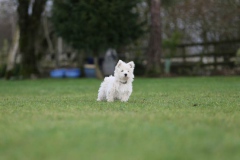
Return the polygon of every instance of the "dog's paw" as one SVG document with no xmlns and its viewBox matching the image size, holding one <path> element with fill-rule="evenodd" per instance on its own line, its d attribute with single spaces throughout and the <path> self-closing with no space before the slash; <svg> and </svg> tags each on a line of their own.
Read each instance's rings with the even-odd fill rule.
<svg viewBox="0 0 240 160">
<path fill-rule="evenodd" d="M 108 99 L 107 102 L 114 102 L 114 100 L 112 99 Z"/>
<path fill-rule="evenodd" d="M 123 102 L 127 102 L 129 98 L 130 97 L 124 96 L 120 98 L 120 101 Z"/>
</svg>

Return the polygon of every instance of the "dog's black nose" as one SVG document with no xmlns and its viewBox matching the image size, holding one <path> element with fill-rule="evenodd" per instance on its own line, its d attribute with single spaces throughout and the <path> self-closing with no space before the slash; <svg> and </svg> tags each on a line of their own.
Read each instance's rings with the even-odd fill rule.
<svg viewBox="0 0 240 160">
<path fill-rule="evenodd" d="M 124 74 L 126 78 L 127 75 L 128 74 Z"/>
</svg>

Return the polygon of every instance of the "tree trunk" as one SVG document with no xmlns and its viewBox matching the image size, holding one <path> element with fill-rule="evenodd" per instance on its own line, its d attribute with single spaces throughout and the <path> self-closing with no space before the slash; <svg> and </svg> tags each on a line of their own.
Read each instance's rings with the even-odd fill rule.
<svg viewBox="0 0 240 160">
<path fill-rule="evenodd" d="M 41 20 L 41 15 L 44 9 L 45 4 L 47 0 L 37 0 L 33 1 L 29 0 L 18 0 L 19 3 L 17 11 L 18 11 L 19 20 L 18 20 L 20 31 L 19 47 L 20 53 L 22 56 L 21 67 L 20 74 L 25 78 L 29 78 L 31 77 L 39 74 L 39 71 L 37 66 L 36 49 L 35 50 L 36 41 L 38 30 L 40 26 Z M 29 8 L 33 8 L 31 12 L 30 13 Z"/>
<path fill-rule="evenodd" d="M 53 43 L 50 37 L 50 33 L 48 23 L 48 19 L 47 14 L 44 14 L 43 18 L 42 19 L 43 24 L 43 28 L 45 36 L 48 46 L 48 50 L 50 54 L 54 54 L 55 56 L 56 63 L 56 67 L 57 69 L 59 65 L 58 64 L 58 54 L 56 53 L 55 52 Z"/>
<path fill-rule="evenodd" d="M 161 21 L 160 10 L 161 0 L 151 0 L 150 7 L 151 19 L 150 32 L 150 36 L 147 53 L 147 64 L 146 75 L 149 76 L 158 76 L 160 75 L 162 71 L 161 66 L 161 62 L 160 60 L 162 51 L 161 42 L 162 44 L 161 31 Z"/>
<path fill-rule="evenodd" d="M 15 65 L 16 57 L 19 46 L 19 28 L 16 28 L 16 30 L 14 34 L 12 45 L 11 49 L 8 55 L 8 59 L 6 73 L 5 77 L 8 81 L 12 76 L 12 73 Z"/>
<path fill-rule="evenodd" d="M 103 79 L 104 76 L 103 75 L 102 71 L 100 69 L 99 63 L 98 62 L 99 56 L 98 52 L 99 53 L 98 49 L 94 49 L 93 52 L 94 58 L 94 62 L 96 73 L 96 77 L 99 79 Z"/>
<path fill-rule="evenodd" d="M 96 73 L 96 77 L 99 79 L 103 79 L 103 74 L 100 69 L 100 67 L 98 62 L 98 58 L 96 55 L 94 58 L 94 62 Z"/>
<path fill-rule="evenodd" d="M 57 40 L 57 52 L 55 54 L 55 58 L 56 62 L 55 60 L 56 64 L 57 69 L 59 66 L 59 58 L 63 53 L 63 41 L 61 37 L 58 37 Z"/>
</svg>

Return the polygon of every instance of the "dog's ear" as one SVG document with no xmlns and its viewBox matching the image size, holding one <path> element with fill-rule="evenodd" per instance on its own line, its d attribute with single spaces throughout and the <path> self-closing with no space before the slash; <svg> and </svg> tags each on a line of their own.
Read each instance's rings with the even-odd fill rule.
<svg viewBox="0 0 240 160">
<path fill-rule="evenodd" d="M 132 61 L 127 64 L 130 65 L 131 68 L 134 68 L 135 66 L 134 62 Z"/>
<path fill-rule="evenodd" d="M 119 60 L 116 66 L 119 67 L 122 65 L 123 61 L 121 60 Z"/>
</svg>

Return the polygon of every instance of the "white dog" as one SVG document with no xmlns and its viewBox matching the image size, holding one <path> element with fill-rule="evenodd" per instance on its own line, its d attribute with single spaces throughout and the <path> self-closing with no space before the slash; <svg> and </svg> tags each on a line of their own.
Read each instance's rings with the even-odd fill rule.
<svg viewBox="0 0 240 160">
<path fill-rule="evenodd" d="M 119 60 L 115 68 L 114 75 L 114 76 L 105 77 L 104 81 L 102 82 L 98 92 L 98 97 L 97 101 L 102 101 L 107 100 L 108 102 L 112 102 L 115 100 L 119 100 L 123 102 L 127 102 L 132 92 L 132 83 L 134 79 L 134 75 L 133 73 L 135 65 L 132 61 L 128 63 L 126 63 L 121 60 Z"/>
</svg>

